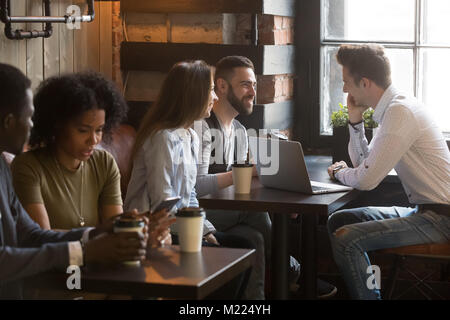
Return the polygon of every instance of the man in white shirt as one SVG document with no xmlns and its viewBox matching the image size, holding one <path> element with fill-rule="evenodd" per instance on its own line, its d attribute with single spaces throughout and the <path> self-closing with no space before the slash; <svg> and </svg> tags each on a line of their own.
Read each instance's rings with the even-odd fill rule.
<svg viewBox="0 0 450 320">
<path fill-rule="evenodd" d="M 334 164 L 328 168 L 329 175 L 344 184 L 360 190 L 370 190 L 376 187 L 391 170 L 395 169 L 411 204 L 412 208 L 394 207 L 370 207 L 342 210 L 330 215 L 328 222 L 328 228 L 335 260 L 342 273 L 352 299 L 380 299 L 379 284 L 367 285 L 368 279 L 372 274 L 370 261 L 367 255 L 367 251 L 410 245 L 450 241 L 450 153 L 441 131 L 427 114 L 426 110 L 420 102 L 401 93 L 392 86 L 389 60 L 385 55 L 383 47 L 378 45 L 342 45 L 337 54 L 337 60 L 343 67 L 344 92 L 348 93 L 347 103 L 349 115 L 349 129 L 350 133 L 349 152 L 354 168 L 350 168 L 342 161 Z M 373 117 L 379 124 L 378 131 L 369 146 L 364 134 L 364 125 L 362 115 L 370 106 L 375 109 Z"/>
</svg>

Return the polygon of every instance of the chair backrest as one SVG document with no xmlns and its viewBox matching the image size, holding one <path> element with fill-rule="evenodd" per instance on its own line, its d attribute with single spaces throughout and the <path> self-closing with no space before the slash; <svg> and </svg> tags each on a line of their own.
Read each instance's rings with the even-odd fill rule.
<svg viewBox="0 0 450 320">
<path fill-rule="evenodd" d="M 446 258 L 450 259 L 450 242 L 445 243 L 439 243 L 416 245 L 406 246 L 402 247 L 379 250 L 378 252 L 389 254 L 394 254 L 404 256 L 414 256 L 435 257 Z"/>
<path fill-rule="evenodd" d="M 102 140 L 101 147 L 111 153 L 115 160 L 118 166 L 121 176 L 121 186 L 122 198 L 125 199 L 126 192 L 131 173 L 130 171 L 131 152 L 136 136 L 136 131 L 131 125 L 122 124 L 116 129 L 112 133 L 111 139 L 108 144 Z"/>
</svg>

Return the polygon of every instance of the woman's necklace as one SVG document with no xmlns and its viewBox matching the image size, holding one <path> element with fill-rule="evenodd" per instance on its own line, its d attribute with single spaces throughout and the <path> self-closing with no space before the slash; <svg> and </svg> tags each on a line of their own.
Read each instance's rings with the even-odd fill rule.
<svg viewBox="0 0 450 320">
<path fill-rule="evenodd" d="M 65 177 L 58 161 L 55 156 L 55 158 L 54 159 L 57 167 L 62 178 L 67 195 L 73 207 L 74 211 L 77 215 L 79 219 L 79 223 L 82 228 L 85 224 L 85 220 L 83 216 L 82 215 L 83 210 L 82 209 L 83 202 L 82 200 L 83 196 L 84 184 L 84 163 L 82 160 L 80 164 L 81 168 L 81 191 L 79 199 L 79 210 L 77 210 L 77 208 L 75 204 L 71 194 L 69 191 Z"/>
</svg>

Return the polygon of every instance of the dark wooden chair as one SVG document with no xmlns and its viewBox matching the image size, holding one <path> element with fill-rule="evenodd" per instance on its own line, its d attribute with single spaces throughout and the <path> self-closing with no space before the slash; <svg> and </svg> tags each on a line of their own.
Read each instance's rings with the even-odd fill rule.
<svg viewBox="0 0 450 320">
<path fill-rule="evenodd" d="M 392 255 L 394 256 L 394 261 L 385 296 L 389 300 L 399 298 L 414 288 L 416 288 L 426 299 L 431 300 L 433 299 L 432 295 L 440 299 L 444 300 L 448 299 L 448 296 L 444 297 L 426 282 L 436 273 L 436 271 L 428 273 L 429 274 L 419 276 L 412 268 L 408 268 L 408 261 L 412 261 L 414 259 L 425 259 L 432 260 L 440 264 L 441 270 L 440 280 L 449 282 L 450 270 L 450 242 L 447 243 L 428 244 L 407 246 L 382 250 L 378 250 L 377 253 Z M 394 297 L 394 294 L 398 278 L 401 271 L 405 271 L 414 279 L 415 283 L 400 294 Z M 424 290 L 427 289 L 428 293 Z"/>
<path fill-rule="evenodd" d="M 125 199 L 126 192 L 129 180 L 131 176 L 131 170 L 130 161 L 132 161 L 131 156 L 131 150 L 133 146 L 136 136 L 136 131 L 131 125 L 122 124 L 112 132 L 111 140 L 107 143 L 104 141 L 101 142 L 101 147 L 111 153 L 115 160 L 118 166 L 121 176 L 121 188 L 122 198 Z"/>
</svg>

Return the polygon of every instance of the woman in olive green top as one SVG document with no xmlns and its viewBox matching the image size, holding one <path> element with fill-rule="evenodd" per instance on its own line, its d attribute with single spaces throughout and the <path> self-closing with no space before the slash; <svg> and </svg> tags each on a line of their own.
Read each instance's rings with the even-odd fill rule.
<svg viewBox="0 0 450 320">
<path fill-rule="evenodd" d="M 120 173 L 113 157 L 107 152 L 95 148 L 126 115 L 127 106 L 124 100 L 113 84 L 96 73 L 82 73 L 49 78 L 40 85 L 34 99 L 35 113 L 33 117 L 34 127 L 31 132 L 30 141 L 31 151 L 25 153 L 16 157 L 12 164 L 14 186 L 21 203 L 33 219 L 44 229 L 68 229 L 86 226 L 94 226 L 107 219 L 123 212 L 120 188 Z"/>
</svg>

